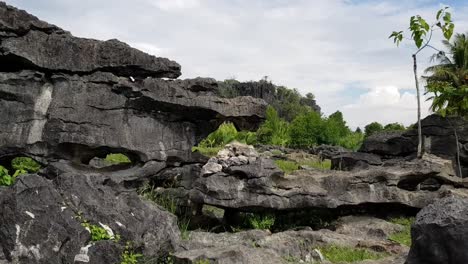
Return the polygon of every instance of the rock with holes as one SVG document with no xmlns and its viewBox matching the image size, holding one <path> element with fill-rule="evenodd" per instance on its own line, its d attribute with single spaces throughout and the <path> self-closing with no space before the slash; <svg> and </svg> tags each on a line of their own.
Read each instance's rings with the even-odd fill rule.
<svg viewBox="0 0 468 264">
<path fill-rule="evenodd" d="M 176 224 L 176 218 L 153 203 L 143 200 L 136 193 L 126 192 L 114 182 L 103 174 L 85 175 L 65 173 L 60 175 L 53 181 L 34 174 L 20 176 L 11 188 L 0 188 L 0 210 L 4 213 L 0 214 L 0 247 L 7 261 L 14 263 L 115 263 L 120 262 L 120 256 L 127 241 L 132 242 L 136 250 L 148 257 L 156 258 L 163 256 L 176 249 L 180 238 L 180 233 Z M 86 220 L 91 224 L 102 228 L 113 240 L 93 242 L 90 234 L 81 224 Z"/>
<path fill-rule="evenodd" d="M 103 157 L 110 152 L 126 152 L 134 162 L 161 161 L 193 161 L 191 147 L 217 128 L 222 122 L 229 120 L 241 129 L 253 129 L 263 120 L 266 102 L 251 97 L 221 98 L 214 94 L 218 84 L 212 78 L 198 78 L 187 80 L 166 80 L 158 77 L 174 78 L 180 75 L 180 66 L 175 62 L 149 55 L 116 40 L 100 41 L 74 37 L 68 33 L 4 3 L 0 4 L 0 117 L 0 157 L 21 153 L 32 156 L 45 163 L 52 156 L 87 164 L 94 157 Z"/>
<path fill-rule="evenodd" d="M 468 244 L 467 240 L 468 234 L 468 201 L 467 196 L 463 197 L 452 196 L 437 201 L 421 210 L 418 214 L 416 220 L 411 229 L 412 243 L 407 262 L 409 264 L 468 263 Z"/>
<path fill-rule="evenodd" d="M 300 170 L 287 175 L 278 170 L 272 160 L 260 158 L 254 163 L 245 165 L 228 167 L 221 172 L 197 178 L 190 192 L 190 198 L 195 203 L 212 205 L 236 210 L 247 211 L 288 210 L 308 208 L 325 208 L 341 211 L 353 208 L 370 212 L 374 210 L 380 211 L 401 210 L 422 208 L 435 199 L 456 190 L 467 193 L 468 181 L 455 176 L 451 162 L 431 155 L 426 155 L 422 160 L 402 161 L 391 166 L 371 166 L 367 169 L 348 171 L 320 170 Z"/>
</svg>

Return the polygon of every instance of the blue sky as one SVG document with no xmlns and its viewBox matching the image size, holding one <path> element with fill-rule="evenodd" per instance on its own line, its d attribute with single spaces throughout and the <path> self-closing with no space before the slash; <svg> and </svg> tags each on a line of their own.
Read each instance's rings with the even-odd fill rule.
<svg viewBox="0 0 468 264">
<path fill-rule="evenodd" d="M 388 122 L 414 123 L 416 119 L 416 105 L 411 56 L 413 49 L 409 41 L 397 48 L 387 37 L 394 30 L 407 29 L 410 16 L 419 14 L 431 21 L 439 7 L 450 6 L 456 25 L 456 32 L 468 32 L 468 1 L 398 0 L 179 0 L 5 0 L 10 4 L 26 10 L 42 19 L 68 30 L 77 36 L 104 40 L 117 38 L 149 53 L 175 60 L 182 65 L 183 78 L 202 76 L 222 79 L 234 77 L 240 80 L 257 80 L 267 75 L 275 83 L 298 89 L 302 93 L 313 92 L 326 115 L 338 110 L 342 111 L 350 127 L 362 126 L 373 121 Z M 427 67 L 432 50 L 419 55 L 420 69 Z M 427 115 L 429 103 L 425 101 L 422 114 Z M 440 35 L 436 34 L 433 43 L 436 47 L 440 42 Z"/>
</svg>

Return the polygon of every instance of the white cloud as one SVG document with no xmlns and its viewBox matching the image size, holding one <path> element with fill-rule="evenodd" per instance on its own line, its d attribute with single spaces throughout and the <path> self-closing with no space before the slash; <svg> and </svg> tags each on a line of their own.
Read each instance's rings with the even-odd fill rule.
<svg viewBox="0 0 468 264">
<path fill-rule="evenodd" d="M 358 101 L 352 104 L 345 105 L 343 108 L 343 113 L 346 118 L 348 118 L 348 122 L 354 125 L 353 127 L 359 126 L 362 128 L 367 124 L 376 121 L 385 125 L 385 124 L 397 122 L 402 123 L 407 126 L 414 123 L 417 119 L 417 102 L 415 94 L 407 92 L 401 92 L 396 86 L 383 86 L 381 87 L 377 87 L 360 96 Z M 428 116 L 430 103 L 423 97 L 421 101 L 421 111 L 422 117 Z"/>
<path fill-rule="evenodd" d="M 163 10 L 168 11 L 180 9 L 193 8 L 197 7 L 200 4 L 198 0 L 150 0 L 150 2 L 159 8 Z"/>
</svg>

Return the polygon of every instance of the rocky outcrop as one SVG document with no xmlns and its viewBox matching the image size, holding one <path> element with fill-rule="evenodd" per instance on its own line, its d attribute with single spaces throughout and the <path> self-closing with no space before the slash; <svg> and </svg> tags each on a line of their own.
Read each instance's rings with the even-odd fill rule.
<svg viewBox="0 0 468 264">
<path fill-rule="evenodd" d="M 175 217 L 152 203 L 143 200 L 135 193 L 127 192 L 107 177 L 97 174 L 87 176 L 71 173 L 63 173 L 53 180 L 49 180 L 41 176 L 32 174 L 20 176 L 15 185 L 9 188 L 0 187 L 0 210 L 4 213 L 0 214 L 0 244 L 6 260 L 15 263 L 114 263 L 120 262 L 120 255 L 126 242 L 131 242 L 135 248 L 141 248 L 144 255 L 150 257 L 157 258 L 175 250 L 180 239 L 180 234 Z M 82 225 L 85 220 L 94 225 L 104 227 L 114 239 L 92 242 L 90 234 Z M 108 252 L 103 255 L 102 246 Z"/>
<path fill-rule="evenodd" d="M 252 162 L 220 167 L 221 171 L 208 173 L 196 180 L 190 193 L 191 200 L 196 203 L 205 204 L 245 211 L 287 210 L 309 208 L 322 208 L 335 209 L 383 204 L 414 208 L 422 208 L 438 197 L 459 187 L 466 187 L 468 182 L 456 177 L 450 161 L 444 160 L 427 154 L 423 160 L 405 161 L 386 166 L 372 166 L 364 170 L 343 171 L 317 170 L 301 170 L 285 176 L 270 159 L 259 158 Z M 218 157 L 212 160 L 221 163 L 222 157 Z"/>
<path fill-rule="evenodd" d="M 412 241 L 411 249 L 407 261 L 408 264 L 462 263 L 468 263 L 468 252 L 465 250 L 468 246 L 467 242 L 468 232 L 468 213 L 466 209 L 468 206 L 468 199 L 454 196 L 439 200 L 423 209 L 418 213 L 417 218 L 411 229 Z"/>
<path fill-rule="evenodd" d="M 155 260 L 177 250 L 180 234 L 175 217 L 158 206 L 142 199 L 135 193 L 135 187 L 150 179 L 156 182 L 178 179 L 176 187 L 187 192 L 206 160 L 190 150 L 193 146 L 225 121 L 232 121 L 239 129 L 254 129 L 264 117 L 266 102 L 251 97 L 223 98 L 216 96 L 217 82 L 209 78 L 198 78 L 186 80 L 167 80 L 179 77 L 182 69 L 176 62 L 144 53 L 116 40 L 101 41 L 76 37 L 23 11 L 0 2 L 0 117 L 0 165 L 10 168 L 9 162 L 15 157 L 28 156 L 40 162 L 43 168 L 38 174 L 29 174 L 18 177 L 14 186 L 0 188 L 0 263 L 120 263 L 121 254 L 128 241 L 135 251 Z M 104 228 L 111 238 L 93 242 L 88 230 L 81 224 L 85 222 Z M 130 163 L 115 165 L 101 162 L 108 153 L 124 153 L 131 159 Z"/>
<path fill-rule="evenodd" d="M 222 122 L 228 120 L 233 122 L 241 129 L 252 129 L 261 121 L 266 104 L 262 101 L 251 97 L 224 99 L 213 95 L 217 85 L 214 79 L 201 78 L 169 81 L 150 77 L 177 77 L 181 68 L 174 62 L 146 54 L 117 41 L 101 41 L 77 38 L 24 12 L 1 3 L 0 12 L 5 15 L 0 18 L 1 30 L 0 61 L 3 68 L 0 74 L 0 115 L 6 117 L 0 120 L 0 157 L 19 152 L 35 156 L 43 161 L 52 154 L 86 163 L 104 148 L 126 152 L 138 161 L 177 159 L 186 161 L 190 159 L 191 147 L 213 130 Z M 142 80 L 134 79 L 139 76 L 148 77 Z"/>
<path fill-rule="evenodd" d="M 382 165 L 382 159 L 377 155 L 368 153 L 356 152 L 345 152 L 345 153 L 333 156 L 331 159 L 331 168 L 335 170 L 344 170 L 361 169 L 365 169 L 371 166 L 377 166 Z"/>
<path fill-rule="evenodd" d="M 459 158 L 462 169 L 461 176 L 468 177 L 468 148 L 464 146 L 468 143 L 468 123 L 465 119 L 458 117 L 453 117 L 445 118 L 435 114 L 429 116 L 422 120 L 423 147 L 425 152 L 439 156 L 443 158 L 452 160 L 455 166 L 458 162 L 457 149 L 458 148 L 460 156 Z M 402 157 L 414 157 L 416 154 L 418 141 L 417 136 L 417 129 L 411 129 L 406 131 L 388 132 L 377 133 L 367 138 L 358 152 L 363 152 L 376 154 L 386 159 Z M 459 173 L 457 168 L 457 175 Z"/>
<path fill-rule="evenodd" d="M 401 227 L 378 218 L 364 217 L 346 217 L 338 220 L 338 226 L 335 232 L 326 229 L 316 230 L 307 229 L 274 233 L 267 230 L 254 230 L 235 233 L 224 233 L 216 234 L 196 231 L 190 233 L 188 241 L 182 241 L 182 249 L 174 254 L 175 260 L 184 263 L 194 263 L 201 260 L 207 260 L 217 263 L 255 263 L 259 262 L 264 263 L 267 258 L 269 263 L 283 263 L 287 261 L 295 263 L 329 263 L 320 251 L 322 247 L 329 245 L 351 247 L 365 248 L 372 251 L 385 252 L 392 256 L 383 260 L 379 263 L 389 263 L 393 260 L 404 258 L 407 252 L 406 248 L 387 240 L 389 235 L 400 231 Z M 368 223 L 379 223 L 373 226 Z"/>
</svg>

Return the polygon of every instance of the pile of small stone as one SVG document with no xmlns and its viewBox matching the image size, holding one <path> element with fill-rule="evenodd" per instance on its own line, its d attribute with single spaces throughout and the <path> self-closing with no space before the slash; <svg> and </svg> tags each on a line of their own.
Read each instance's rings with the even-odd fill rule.
<svg viewBox="0 0 468 264">
<path fill-rule="evenodd" d="M 223 169 L 233 166 L 240 166 L 254 163 L 260 155 L 253 146 L 237 142 L 233 142 L 227 145 L 226 145 L 224 149 L 220 150 L 215 157 L 210 158 L 208 162 L 204 165 L 201 171 L 201 175 L 208 175 L 223 171 Z"/>
</svg>

